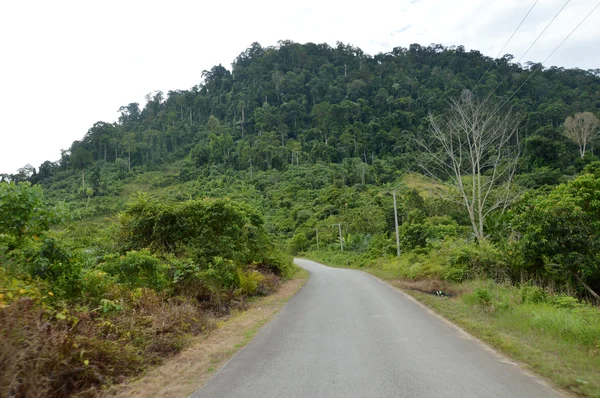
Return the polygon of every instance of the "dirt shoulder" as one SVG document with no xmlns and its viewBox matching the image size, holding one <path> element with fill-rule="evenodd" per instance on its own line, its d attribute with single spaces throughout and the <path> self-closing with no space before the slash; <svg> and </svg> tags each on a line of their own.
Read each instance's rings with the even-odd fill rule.
<svg viewBox="0 0 600 398">
<path fill-rule="evenodd" d="M 105 393 L 104 397 L 186 397 L 203 386 L 211 375 L 216 371 L 239 350 L 249 343 L 260 328 L 269 321 L 302 286 L 308 277 L 308 272 L 301 270 L 296 273 L 294 277 L 282 284 L 277 292 L 269 296 L 261 298 L 251 303 L 248 310 L 233 314 L 227 319 L 219 323 L 217 329 L 205 337 L 198 337 L 186 350 L 174 357 L 169 359 L 162 365 L 149 371 L 141 377 L 137 379 L 114 388 Z"/>
</svg>

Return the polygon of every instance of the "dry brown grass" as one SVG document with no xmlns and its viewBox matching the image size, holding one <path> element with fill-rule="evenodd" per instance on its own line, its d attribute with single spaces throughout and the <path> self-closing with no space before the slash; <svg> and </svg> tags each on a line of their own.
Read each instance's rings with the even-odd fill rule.
<svg viewBox="0 0 600 398">
<path fill-rule="evenodd" d="M 98 324 L 86 313 L 73 313 L 61 320 L 51 319 L 52 313 L 24 299 L 0 310 L 0 396 L 29 397 L 50 396 L 55 397 L 64 397 L 104 382 L 108 379 L 135 373 L 143 363 L 143 359 L 131 347 L 121 346 L 117 341 L 94 338 Z"/>
<path fill-rule="evenodd" d="M 0 397 L 62 397 L 73 396 L 88 397 L 103 394 L 106 386 L 117 385 L 151 367 L 160 364 L 192 344 L 195 348 L 201 342 L 202 350 L 206 349 L 206 362 L 193 360 L 195 366 L 206 363 L 202 372 L 186 373 L 195 375 L 208 374 L 209 366 L 215 366 L 232 352 L 232 345 L 240 344 L 237 339 L 238 335 L 262 322 L 283 305 L 282 301 L 299 283 L 295 280 L 284 284 L 276 294 L 262 298 L 250 305 L 243 296 L 230 297 L 225 301 L 199 301 L 196 295 L 181 295 L 170 297 L 165 293 L 158 293 L 150 289 L 116 291 L 110 305 L 93 310 L 71 306 L 63 308 L 56 305 L 52 308 L 41 305 L 39 301 L 23 298 L 0 309 Z M 267 274 L 258 294 L 269 294 L 280 284 L 280 278 Z M 167 379 L 180 377 L 177 359 L 174 366 L 166 378 L 158 378 L 160 385 L 167 385 Z M 222 325 L 217 335 L 207 337 L 218 325 Z M 142 396 L 153 395 L 149 389 Z M 240 312 L 249 307 L 249 312 Z"/>
<path fill-rule="evenodd" d="M 454 284 L 444 281 L 435 279 L 427 280 L 429 279 L 415 281 L 396 279 L 387 281 L 392 285 L 402 289 L 418 291 L 425 293 L 435 294 L 436 291 L 440 291 L 447 295 L 454 296 L 463 293 L 463 291 L 459 285 Z"/>
<path fill-rule="evenodd" d="M 67 311 L 51 310 L 38 305 L 29 299 L 22 299 L 0 310 L 0 396 L 29 397 L 65 397 L 78 393 L 82 396 L 94 396 L 102 385 L 119 383 L 129 376 L 137 374 L 149 365 L 161 363 L 164 358 L 179 352 L 189 344 L 191 337 L 206 332 L 215 325 L 211 318 L 196 301 L 185 299 L 166 299 L 149 290 L 138 292 L 137 302 L 128 303 L 123 311 L 102 315 L 97 311 L 71 308 Z"/>
<path fill-rule="evenodd" d="M 292 296 L 299 290 L 307 277 L 303 276 L 283 283 L 278 291 L 270 296 L 261 298 L 251 303 L 246 311 L 235 314 L 218 323 L 218 328 L 209 335 L 195 338 L 191 346 L 178 355 L 169 359 L 161 366 L 151 370 L 140 379 L 114 388 L 106 392 L 104 396 L 129 397 L 185 397 L 203 386 L 213 372 L 217 370 L 231 357 L 250 340 L 254 333 L 276 313 L 285 303 Z"/>
</svg>

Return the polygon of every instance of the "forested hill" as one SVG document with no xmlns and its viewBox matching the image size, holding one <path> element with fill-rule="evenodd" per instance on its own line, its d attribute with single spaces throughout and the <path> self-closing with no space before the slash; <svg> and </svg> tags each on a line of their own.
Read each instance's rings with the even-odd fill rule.
<svg viewBox="0 0 600 398">
<path fill-rule="evenodd" d="M 515 356 L 556 381 L 566 392 L 599 397 L 598 365 L 600 311 L 584 302 L 600 302 L 600 160 L 594 153 L 600 151 L 600 69 L 589 71 L 515 64 L 511 55 L 495 60 L 462 48 L 414 45 L 371 57 L 353 46 L 282 42 L 266 49 L 255 43 L 237 57 L 229 70 L 220 65 L 198 74 L 203 82 L 187 91 L 151 92 L 144 107 L 134 102 L 121 107 L 117 123 L 97 122 L 55 162 L 47 161 L 37 168 L 27 165 L 13 175 L 0 175 L 0 396 L 64 396 L 79 393 L 90 396 L 177 353 L 193 341 L 190 336 L 207 333 L 220 315 L 245 306 L 250 298 L 271 293 L 294 272 L 290 255 L 302 255 L 334 265 L 368 267 L 376 274 L 427 292 L 457 320 Z M 447 301 L 444 292 L 460 295 Z"/>
<path fill-rule="evenodd" d="M 304 44 L 282 41 L 277 46 L 264 48 L 256 42 L 237 57 L 229 70 L 219 64 L 201 73 L 202 83 L 186 91 L 155 92 L 147 95 L 144 108 L 133 102 L 121 107 L 118 123 L 96 122 L 80 141 L 75 141 L 58 162 L 45 162 L 36 171 L 27 166 L 16 175 L 3 175 L 4 179 L 42 182 L 61 171 L 80 169 L 94 161 L 114 163 L 124 172 L 139 166 L 148 169 L 190 156 L 185 172 L 198 166 L 215 165 L 222 172 L 229 168 L 240 170 L 282 169 L 292 162 L 311 163 L 319 161 L 339 163 L 348 158 L 359 158 L 367 164 L 388 159 L 397 168 L 410 167 L 415 146 L 414 137 L 428 132 L 426 114 L 444 112 L 450 98 L 458 97 L 466 88 L 483 98 L 489 95 L 500 104 L 506 100 L 522 117 L 521 137 L 525 138 L 521 172 L 530 172 L 544 166 L 561 171 L 576 163 L 577 151 L 561 133 L 561 125 L 567 116 L 584 111 L 597 112 L 600 107 L 600 69 L 586 71 L 553 67 L 544 68 L 539 64 L 516 65 L 511 54 L 494 60 L 476 51 L 465 51 L 464 47 L 422 46 L 413 43 L 409 48 L 396 47 L 390 52 L 371 56 L 351 45 Z"/>
</svg>

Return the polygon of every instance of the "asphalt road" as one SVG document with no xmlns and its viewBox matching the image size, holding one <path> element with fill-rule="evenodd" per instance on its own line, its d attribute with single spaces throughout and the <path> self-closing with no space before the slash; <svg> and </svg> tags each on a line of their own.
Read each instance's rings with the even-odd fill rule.
<svg viewBox="0 0 600 398">
<path fill-rule="evenodd" d="M 330 268 L 311 261 L 296 259 L 296 263 L 310 272 L 309 280 L 268 325 L 259 332 L 251 343 L 227 363 L 193 397 L 449 397 L 560 397 L 557 392 L 426 309 L 399 291 L 367 274 L 356 270 Z"/>
</svg>

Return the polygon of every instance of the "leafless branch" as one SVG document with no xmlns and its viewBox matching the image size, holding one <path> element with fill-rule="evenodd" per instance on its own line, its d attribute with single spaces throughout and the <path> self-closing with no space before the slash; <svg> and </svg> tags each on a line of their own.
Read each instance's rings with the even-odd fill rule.
<svg viewBox="0 0 600 398">
<path fill-rule="evenodd" d="M 429 116 L 430 127 L 428 141 L 421 141 L 425 160 L 421 165 L 426 174 L 438 181 L 455 189 L 459 193 L 461 201 L 468 213 L 477 240 L 485 239 L 484 229 L 485 219 L 490 213 L 498 209 L 505 210 L 514 197 L 511 187 L 517 168 L 517 160 L 520 155 L 518 135 L 518 120 L 510 110 L 504 113 L 497 112 L 488 101 L 477 101 L 469 91 L 464 91 L 460 98 L 451 101 L 449 114 L 441 120 L 436 119 L 433 115 Z"/>
</svg>

